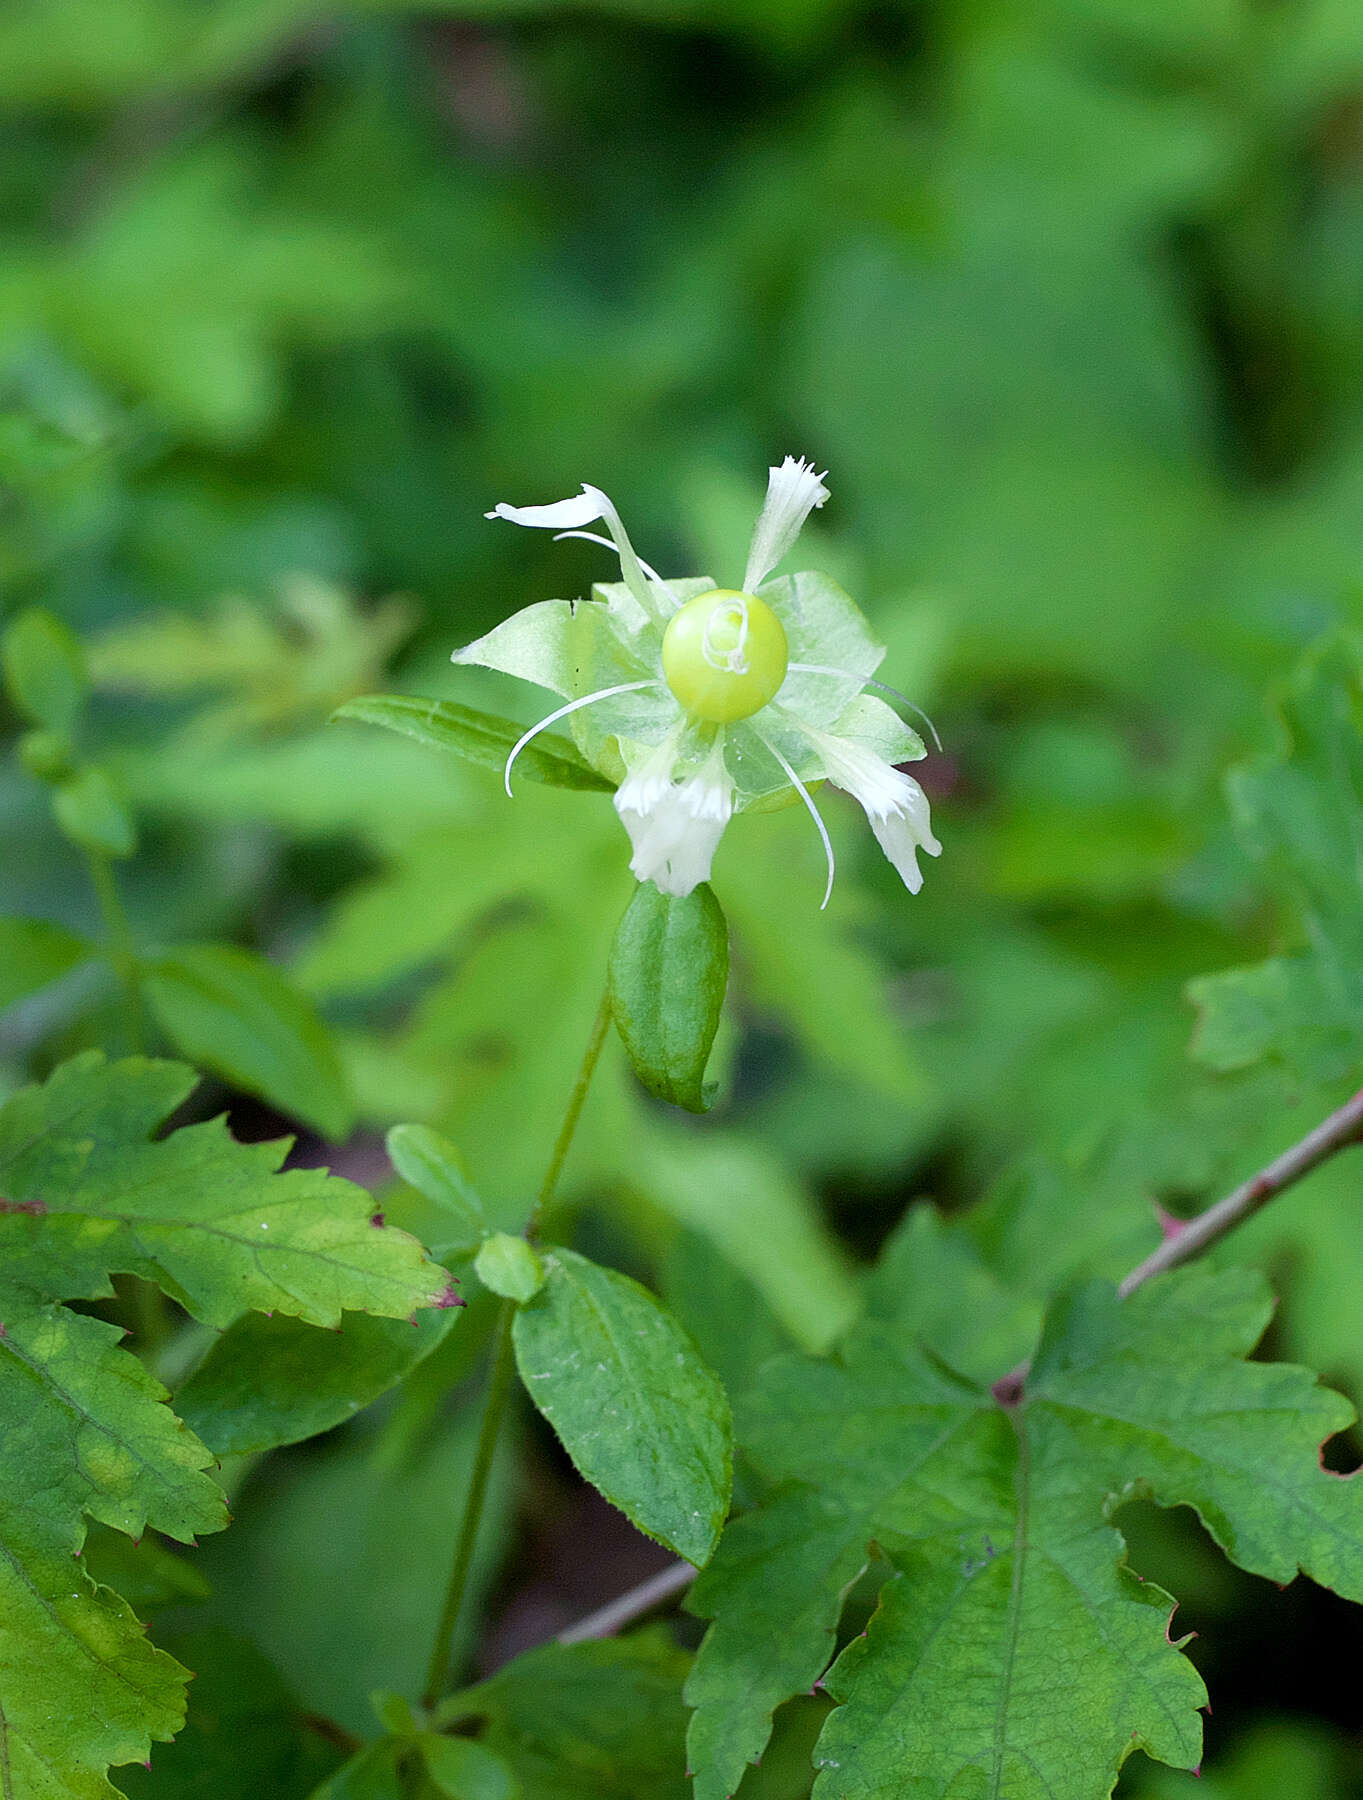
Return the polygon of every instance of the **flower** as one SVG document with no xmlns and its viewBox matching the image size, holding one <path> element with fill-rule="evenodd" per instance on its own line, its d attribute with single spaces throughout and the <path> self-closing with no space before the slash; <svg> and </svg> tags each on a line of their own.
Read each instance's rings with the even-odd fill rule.
<svg viewBox="0 0 1363 1800">
<path fill-rule="evenodd" d="M 917 853 L 940 854 L 922 787 L 896 765 L 924 756 L 922 739 L 869 687 L 895 694 L 874 678 L 884 654 L 859 609 L 829 578 L 810 571 L 773 579 L 810 513 L 830 498 L 823 474 L 789 456 L 769 473 L 767 496 L 753 533 L 741 589 L 721 589 L 707 577 L 665 580 L 636 554 L 612 501 L 597 487 L 548 506 L 498 505 L 486 516 L 600 544 L 618 555 L 623 581 L 596 585 L 590 602 L 544 601 L 528 606 L 452 657 L 534 681 L 565 700 L 521 736 L 506 760 L 507 792 L 516 758 L 538 733 L 565 718 L 586 761 L 617 784 L 613 802 L 632 842 L 631 871 L 670 894 L 685 895 L 708 878 L 714 853 L 732 815 L 794 791 L 811 813 L 826 853 L 828 902 L 835 876 L 832 846 L 810 788 L 825 779 L 859 801 L 883 850 L 911 893 L 922 886 Z M 608 536 L 585 529 L 603 523 Z"/>
</svg>

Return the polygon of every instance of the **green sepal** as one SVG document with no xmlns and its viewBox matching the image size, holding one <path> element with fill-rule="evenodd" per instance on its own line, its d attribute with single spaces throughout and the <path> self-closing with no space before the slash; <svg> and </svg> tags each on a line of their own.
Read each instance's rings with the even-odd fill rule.
<svg viewBox="0 0 1363 1800">
<path fill-rule="evenodd" d="M 618 928 L 609 956 L 608 979 L 612 1014 L 636 1075 L 652 1095 L 697 1113 L 707 1110 L 711 1097 L 703 1078 L 720 1019 L 728 974 L 728 931 L 723 912 L 709 884 L 702 884 L 685 897 L 665 894 L 650 882 L 638 885 Z"/>
<path fill-rule="evenodd" d="M 370 1694 L 370 1704 L 375 1717 L 386 1733 L 396 1738 L 414 1738 L 420 1735 L 422 1727 L 415 1714 L 410 1703 L 404 1696 L 390 1690 L 378 1689 Z"/>
<path fill-rule="evenodd" d="M 332 715 L 333 720 L 351 720 L 380 726 L 429 746 L 453 753 L 479 766 L 500 772 L 525 728 L 514 721 L 446 701 L 409 696 L 366 696 L 347 702 Z M 544 731 L 517 756 L 516 771 L 547 785 L 592 791 L 612 791 L 614 784 L 591 768 L 568 738 Z"/>
</svg>

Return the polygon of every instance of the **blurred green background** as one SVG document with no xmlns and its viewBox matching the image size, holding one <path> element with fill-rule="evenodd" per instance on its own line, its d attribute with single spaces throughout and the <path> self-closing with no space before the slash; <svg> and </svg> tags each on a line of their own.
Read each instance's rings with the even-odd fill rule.
<svg viewBox="0 0 1363 1800">
<path fill-rule="evenodd" d="M 125 888 L 146 945 L 223 935 L 271 955 L 323 1009 L 343 1054 L 358 1132 L 335 1166 L 378 1180 L 377 1130 L 406 1117 L 450 1130 L 506 1222 L 521 1220 L 596 1001 L 603 951 L 628 892 L 626 841 L 605 800 L 524 787 L 513 806 L 492 777 L 326 717 L 348 695 L 390 686 L 536 717 L 542 697 L 448 665 L 449 651 L 522 604 L 610 578 L 605 553 L 485 523 L 486 508 L 604 487 L 655 566 L 734 581 L 770 463 L 790 451 L 827 467 L 833 496 L 800 547 L 856 595 L 890 646 L 885 675 L 932 710 L 946 747 L 923 766 L 945 852 L 916 900 L 902 893 L 850 804 L 827 803 L 841 858 L 835 905 L 820 917 L 821 853 L 800 811 L 737 822 L 716 865 L 736 958 L 721 1107 L 698 1127 L 648 1108 L 617 1061 L 592 1100 L 570 1188 L 585 1245 L 659 1280 L 729 1380 L 783 1338 L 825 1344 L 853 1306 L 859 1268 L 917 1194 L 955 1210 L 987 1190 L 978 1236 L 1038 1296 L 1077 1265 L 1119 1271 L 1149 1240 L 1152 1201 L 1185 1210 L 1302 1128 L 1335 1095 L 1270 1064 L 1219 1074 L 1189 1061 L 1188 979 L 1298 942 L 1297 914 L 1238 845 L 1221 786 L 1227 766 L 1272 742 L 1264 700 L 1318 633 L 1363 618 L 1363 12 L 1354 0 L 627 0 L 411 6 L 399 0 L 14 0 L 0 14 L 0 565 L 4 612 L 46 604 L 86 637 L 100 690 L 92 732 L 135 804 L 144 836 Z M 1180 1593 L 1217 1701 L 1211 1777 L 1147 1783 L 1150 1795 L 1352 1794 L 1359 1626 L 1341 1605 L 1224 1574 L 1191 1525 L 1134 1516 L 1144 1567 Z M 370 1511 L 381 1537 L 441 1530 L 443 1477 L 466 1422 L 439 1424 L 436 1385 L 387 1419 L 268 1466 L 211 1574 L 307 1702 L 359 1728 L 368 1688 L 407 1680 L 422 1607 L 360 1669 L 287 1586 L 327 1584 L 325 1531 L 303 1577 L 275 1566 L 281 1518 Z M 1356 1176 L 1342 1164 L 1284 1202 L 1245 1240 L 1286 1288 L 1276 1347 L 1363 1391 Z M 94 903 L 36 788 L 11 758 L 0 777 L 0 907 L 94 927 Z M 6 1087 L 117 1027 L 83 976 L 0 1020 L 0 1079 Z M 540 1443 L 518 1476 L 543 1557 L 567 1490 Z M 401 1487 L 418 1520 L 396 1528 L 372 1486 L 424 1430 L 427 1482 Z M 635 1578 L 624 1544 L 589 1592 L 555 1600 L 570 1612 Z M 377 1554 L 375 1618 L 405 1617 L 400 1581 Z M 529 1581 L 524 1554 L 499 1577 L 504 1611 Z M 804 1789 L 775 1754 L 761 1794 Z M 281 1123 L 230 1093 L 245 1132 Z"/>
</svg>

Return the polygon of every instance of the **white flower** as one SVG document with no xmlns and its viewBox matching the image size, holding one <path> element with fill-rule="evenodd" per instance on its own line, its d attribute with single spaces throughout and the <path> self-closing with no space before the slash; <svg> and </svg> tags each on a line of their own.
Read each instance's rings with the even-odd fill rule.
<svg viewBox="0 0 1363 1800">
<path fill-rule="evenodd" d="M 708 577 L 666 581 L 637 555 L 610 499 L 594 486 L 551 506 L 498 506 L 486 516 L 601 544 L 619 555 L 623 583 L 598 585 L 588 603 L 548 601 L 529 606 L 453 657 L 527 678 L 563 696 L 563 702 L 522 735 L 506 760 L 506 784 L 521 750 L 546 728 L 568 718 L 578 750 L 592 766 L 617 784 L 615 807 L 632 840 L 632 873 L 682 896 L 708 878 L 715 850 L 732 814 L 793 789 L 808 809 L 820 834 L 828 864 L 827 902 L 835 875 L 832 847 L 809 786 L 826 777 L 860 801 L 886 854 L 912 893 L 922 887 L 916 851 L 939 852 L 922 789 L 894 766 L 926 754 L 920 737 L 867 688 L 895 693 L 873 678 L 884 653 L 855 604 L 825 576 L 808 572 L 772 579 L 812 510 L 825 504 L 830 493 L 812 464 L 789 457 L 770 470 L 766 499 L 753 533 L 741 590 L 719 589 Z M 603 521 L 608 539 L 583 528 Z"/>
</svg>

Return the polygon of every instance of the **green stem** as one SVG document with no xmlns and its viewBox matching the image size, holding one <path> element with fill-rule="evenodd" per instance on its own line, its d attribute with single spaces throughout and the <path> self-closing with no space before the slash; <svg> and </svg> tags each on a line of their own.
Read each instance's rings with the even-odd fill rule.
<svg viewBox="0 0 1363 1800">
<path fill-rule="evenodd" d="M 422 1703 L 429 1710 L 442 1695 L 482 1517 L 486 1494 L 514 1369 L 512 1329 L 517 1308 L 515 1302 L 503 1300 L 495 1324 L 488 1383 L 470 1483 L 445 1596 L 428 1667 Z M 603 1047 L 611 1018 L 609 994 L 603 993 L 541 1186 L 523 1234 L 532 1242 L 555 1193 Z"/>
<path fill-rule="evenodd" d="M 441 1697 L 482 1517 L 482 1513 L 514 1366 L 511 1330 L 516 1308 L 513 1301 L 502 1301 L 495 1328 L 489 1382 L 470 1483 L 449 1580 L 428 1668 L 422 1703 L 429 1710 Z"/>
<path fill-rule="evenodd" d="M 570 1148 L 611 1021 L 609 993 L 604 991 L 591 1030 L 588 1042 L 539 1193 L 524 1230 L 524 1235 L 532 1242 L 536 1240 L 545 1212 L 553 1197 Z"/>
<path fill-rule="evenodd" d="M 138 960 L 130 924 L 121 899 L 110 858 L 97 851 L 86 850 L 86 859 L 98 901 L 106 935 L 108 955 L 122 990 L 124 1027 L 130 1051 L 136 1055 L 142 1053 L 144 1046 Z"/>
</svg>

